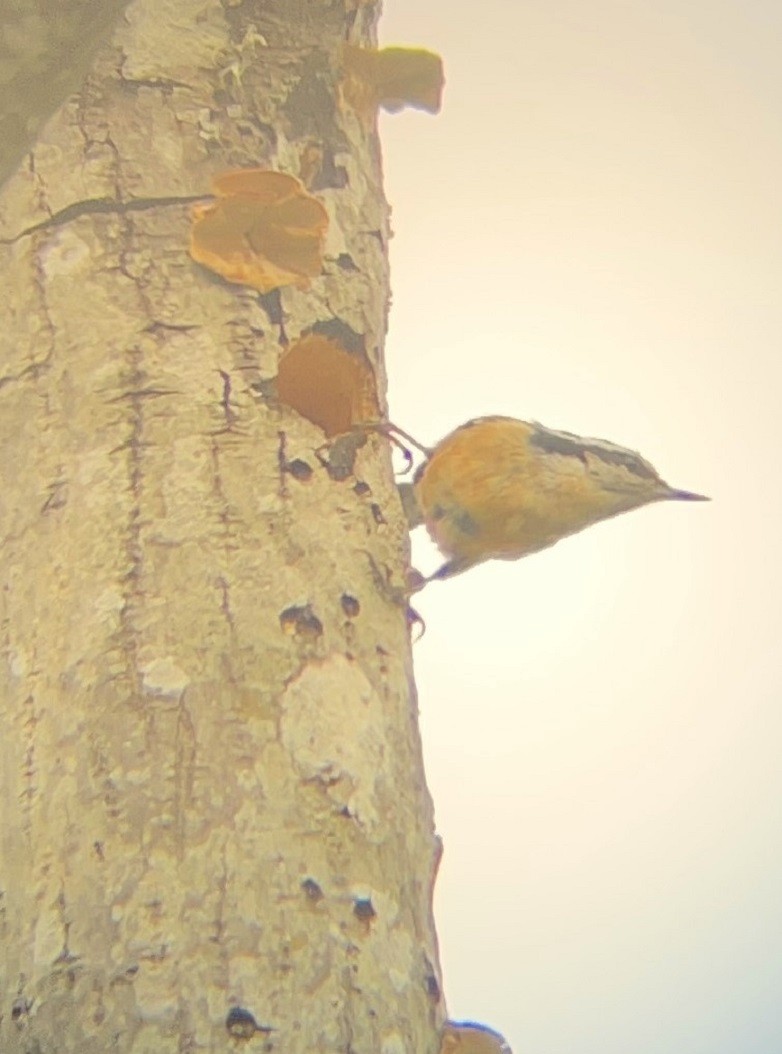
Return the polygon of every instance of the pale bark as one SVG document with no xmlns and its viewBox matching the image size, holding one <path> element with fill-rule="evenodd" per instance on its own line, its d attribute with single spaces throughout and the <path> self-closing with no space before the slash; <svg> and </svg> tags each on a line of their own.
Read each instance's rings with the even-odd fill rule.
<svg viewBox="0 0 782 1054">
<path fill-rule="evenodd" d="M 256 164 L 299 174 L 303 148 L 315 142 L 326 159 L 313 189 L 331 214 L 324 271 L 308 291 L 281 291 L 288 338 L 319 321 L 337 319 L 363 337 L 383 383 L 379 356 L 385 329 L 388 219 L 374 134 L 334 103 L 338 47 L 347 30 L 344 6 L 334 0 L 284 0 L 222 5 L 215 0 L 144 0 L 133 4 L 81 90 L 53 118 L 30 158 L 0 196 L 0 496 L 2 656 L 0 718 L 0 1048 L 4 1054 L 228 1051 L 249 1034 L 248 1050 L 425 1053 L 435 1051 L 443 1012 L 430 898 L 437 849 L 421 758 L 406 612 L 382 579 L 401 586 L 409 547 L 385 441 L 372 435 L 344 480 L 315 454 L 325 439 L 316 427 L 260 395 L 282 352 L 280 329 L 253 290 L 222 282 L 189 260 L 189 200 L 207 194 L 212 173 Z M 373 31 L 366 6 L 350 28 L 351 39 L 366 42 Z"/>
<path fill-rule="evenodd" d="M 9 176 L 34 140 L 43 123 L 72 91 L 77 90 L 91 63 L 97 47 L 108 37 L 128 0 L 0 0 L 0 185 Z"/>
</svg>

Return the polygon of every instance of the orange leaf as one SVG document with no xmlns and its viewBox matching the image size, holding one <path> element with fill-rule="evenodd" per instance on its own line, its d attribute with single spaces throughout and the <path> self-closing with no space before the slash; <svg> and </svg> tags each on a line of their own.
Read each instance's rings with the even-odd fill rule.
<svg viewBox="0 0 782 1054">
<path fill-rule="evenodd" d="M 318 426 L 330 437 L 351 431 L 356 425 L 377 421 L 379 414 L 374 374 L 368 362 L 363 356 L 349 352 L 337 342 L 321 335 L 310 333 L 302 337 L 289 347 L 280 361 L 276 386 L 279 399 Z"/>
<path fill-rule="evenodd" d="M 348 44 L 343 47 L 344 74 L 342 88 L 345 100 L 365 117 L 380 106 L 393 113 L 409 105 L 435 114 L 440 111 L 444 81 L 443 64 L 440 56 L 425 49 L 398 47 L 389 47 L 378 50 L 361 48 Z"/>
<path fill-rule="evenodd" d="M 217 200 L 194 207 L 190 243 L 190 254 L 195 260 L 231 281 L 252 286 L 264 293 L 281 286 L 293 284 L 301 288 L 309 287 L 309 279 L 320 274 L 322 267 L 322 247 L 328 224 L 328 216 L 322 204 L 309 194 L 299 180 L 285 173 L 260 169 L 242 169 L 221 174 L 213 179 L 212 186 Z"/>
</svg>

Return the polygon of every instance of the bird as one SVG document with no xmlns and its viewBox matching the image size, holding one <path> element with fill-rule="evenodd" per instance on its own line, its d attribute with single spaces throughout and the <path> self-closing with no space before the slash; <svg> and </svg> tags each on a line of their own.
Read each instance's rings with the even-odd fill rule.
<svg viewBox="0 0 782 1054">
<path fill-rule="evenodd" d="M 458 1022 L 449 1020 L 444 1023 L 441 1035 L 440 1054 L 511 1054 L 511 1049 L 504 1037 L 499 1033 L 485 1025 L 471 1021 Z"/>
<path fill-rule="evenodd" d="M 449 578 L 489 559 L 515 560 L 541 550 L 598 522 L 657 501 L 709 501 L 704 495 L 671 487 L 639 453 L 604 440 L 587 438 L 506 416 L 488 416 L 471 419 L 445 436 L 433 447 L 427 447 L 393 424 L 392 431 L 424 453 L 425 458 L 416 471 L 412 483 L 400 484 L 400 492 L 410 528 L 423 524 L 447 561 L 433 575 L 421 580 L 417 588 L 430 581 Z"/>
</svg>

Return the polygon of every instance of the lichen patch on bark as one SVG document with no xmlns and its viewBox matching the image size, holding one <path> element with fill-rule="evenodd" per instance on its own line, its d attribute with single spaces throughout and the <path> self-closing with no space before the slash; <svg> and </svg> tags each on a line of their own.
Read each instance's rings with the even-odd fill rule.
<svg viewBox="0 0 782 1054">
<path fill-rule="evenodd" d="M 303 780 L 319 784 L 337 808 L 346 811 L 371 834 L 375 832 L 382 816 L 382 806 L 378 796 L 389 775 L 385 760 L 385 734 L 382 704 L 374 688 L 357 663 L 348 661 L 343 654 L 335 653 L 324 659 L 309 662 L 297 677 L 289 683 L 282 697 L 281 738 Z"/>
</svg>

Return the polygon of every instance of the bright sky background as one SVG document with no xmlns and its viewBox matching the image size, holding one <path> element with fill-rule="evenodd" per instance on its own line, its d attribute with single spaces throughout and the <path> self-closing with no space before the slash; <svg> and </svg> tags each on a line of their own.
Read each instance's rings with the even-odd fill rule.
<svg viewBox="0 0 782 1054">
<path fill-rule="evenodd" d="M 392 419 L 429 443 L 468 418 L 498 411 L 641 450 L 671 484 L 713 495 L 711 505 L 657 505 L 616 519 L 518 563 L 493 563 L 427 589 L 416 602 L 428 629 L 415 654 L 428 776 L 446 849 L 437 889 L 436 909 L 450 1016 L 480 1020 L 504 1032 L 517 1054 L 778 1054 L 782 1049 L 782 571 L 780 557 L 782 454 L 782 7 L 778 0 L 481 0 L 385 0 L 382 41 L 427 46 L 444 55 L 447 80 L 444 110 L 437 118 L 410 111 L 382 120 L 387 194 L 394 208 L 393 305 L 387 350 Z M 431 571 L 439 559 L 423 539 L 415 548 L 418 567 Z"/>
</svg>

